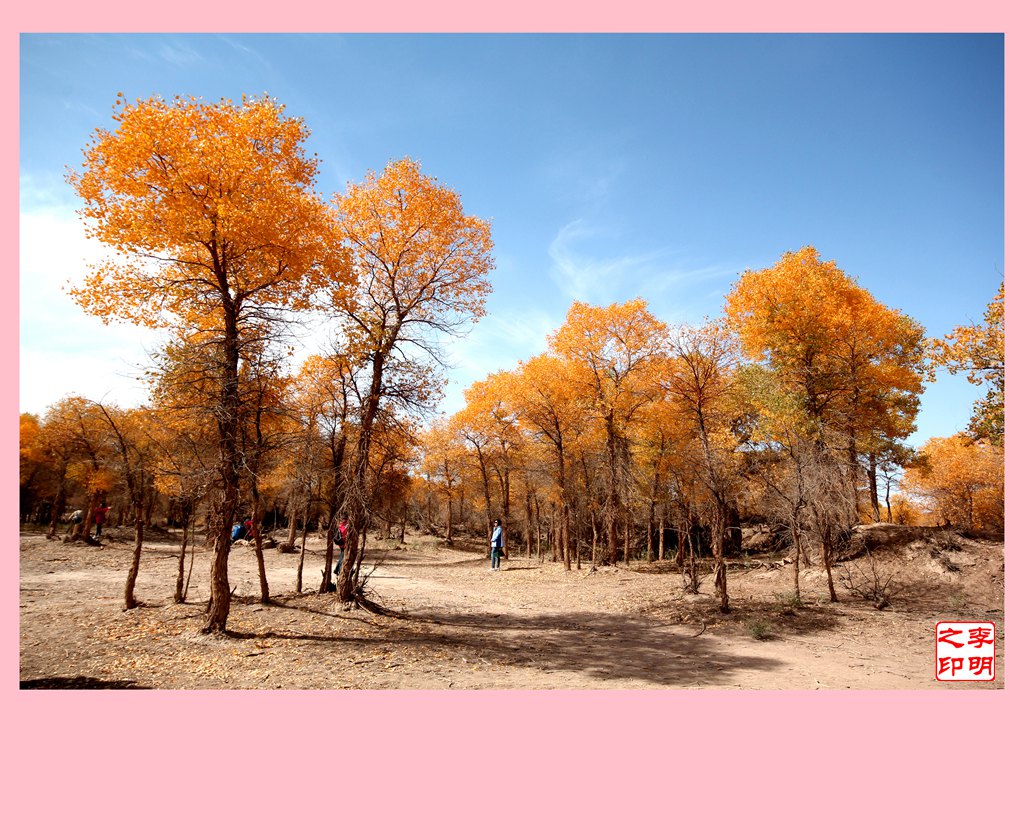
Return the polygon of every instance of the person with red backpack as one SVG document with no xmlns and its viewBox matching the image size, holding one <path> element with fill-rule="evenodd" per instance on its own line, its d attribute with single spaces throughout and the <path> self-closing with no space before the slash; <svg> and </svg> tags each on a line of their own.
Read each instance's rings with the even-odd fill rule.
<svg viewBox="0 0 1024 821">
<path fill-rule="evenodd" d="M 334 569 L 334 574 L 339 577 L 344 558 L 349 527 L 347 514 L 342 513 L 340 517 L 336 532 L 333 538 L 334 545 L 337 546 L 339 553 L 338 559 Z"/>
<path fill-rule="evenodd" d="M 94 520 L 96 527 L 96 538 L 100 538 L 103 523 L 105 522 L 106 516 L 110 509 L 111 508 L 103 501 L 94 509 Z"/>
</svg>

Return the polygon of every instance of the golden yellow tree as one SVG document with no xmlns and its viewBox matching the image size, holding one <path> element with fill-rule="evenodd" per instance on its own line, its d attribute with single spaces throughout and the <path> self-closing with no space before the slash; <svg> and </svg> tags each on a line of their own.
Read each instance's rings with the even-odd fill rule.
<svg viewBox="0 0 1024 821">
<path fill-rule="evenodd" d="M 872 510 L 878 518 L 875 460 L 912 432 L 926 366 L 923 328 L 911 318 L 879 302 L 833 261 L 824 261 L 811 246 L 787 253 L 771 268 L 745 272 L 726 298 L 725 313 L 749 358 L 768 367 L 783 389 L 797 398 L 820 446 L 828 438 L 834 448 L 843 443 L 847 489 L 853 504 L 859 503 L 859 454 L 869 454 L 868 476 Z"/>
<path fill-rule="evenodd" d="M 736 450 L 738 443 L 731 429 L 735 409 L 733 375 L 737 362 L 735 342 L 722 325 L 710 323 L 700 327 L 681 327 L 673 334 L 670 360 L 664 381 L 665 390 L 682 417 L 691 427 L 699 444 L 701 457 L 696 473 L 712 503 L 710 520 L 711 548 L 715 563 L 714 578 L 722 612 L 729 612 L 725 555 L 727 530 L 734 505 L 736 477 Z"/>
<path fill-rule="evenodd" d="M 605 519 L 605 531 L 609 546 L 603 561 L 616 562 L 621 542 L 619 532 L 623 517 L 623 472 L 630 431 L 640 409 L 652 401 L 660 390 L 660 376 L 664 363 L 665 325 L 650 313 L 644 300 L 636 299 L 628 302 L 601 307 L 575 302 L 569 309 L 565 323 L 550 337 L 549 344 L 554 354 L 569 362 L 569 383 L 601 427 L 607 462 L 608 490 Z"/>
<path fill-rule="evenodd" d="M 359 534 L 369 525 L 367 476 L 375 424 L 381 405 L 388 395 L 387 377 L 396 371 L 395 362 L 413 357 L 419 349 L 437 357 L 435 346 L 440 336 L 454 331 L 467 319 L 474 321 L 484 314 L 484 301 L 491 288 L 487 276 L 493 265 L 489 222 L 464 213 L 459 195 L 423 173 L 418 163 L 405 158 L 391 163 L 378 175 L 370 172 L 362 183 L 349 185 L 345 194 L 334 197 L 344 246 L 351 254 L 359 282 L 357 299 L 351 299 L 347 289 L 327 290 L 330 303 L 342 317 L 350 355 L 364 363 L 366 382 L 362 396 L 356 452 L 348 506 L 354 533 Z M 348 551 L 337 589 L 342 600 L 354 600 L 353 551 Z"/>
<path fill-rule="evenodd" d="M 512 539 L 510 500 L 513 472 L 519 468 L 519 455 L 522 449 L 522 437 L 517 420 L 515 400 L 516 380 L 508 371 L 500 371 L 472 384 L 465 392 L 466 407 L 454 417 L 454 421 L 477 452 L 483 474 L 485 465 L 489 467 L 497 481 L 501 499 L 501 509 L 506 547 L 510 546 Z M 481 442 L 486 443 L 487 452 L 486 459 L 481 456 Z M 485 494 L 489 496 L 487 475 L 483 475 Z"/>
<path fill-rule="evenodd" d="M 672 474 L 684 470 L 683 461 L 688 455 L 693 438 L 693 427 L 666 390 L 664 396 L 658 398 L 644 410 L 637 432 L 637 442 L 633 454 L 633 472 L 638 500 L 646 507 L 646 550 L 648 562 L 663 558 L 665 550 L 665 531 L 671 499 Z M 638 508 L 638 517 L 643 515 Z"/>
<path fill-rule="evenodd" d="M 283 107 L 267 97 L 210 103 L 184 98 L 127 101 L 119 95 L 114 114 L 116 130 L 98 129 L 85 150 L 81 170 L 69 171 L 68 180 L 85 203 L 81 212 L 91 235 L 111 247 L 116 255 L 99 265 L 71 294 L 85 310 L 102 318 L 160 327 L 201 328 L 213 335 L 217 346 L 219 499 L 209 533 L 214 549 L 211 572 L 211 604 L 204 632 L 225 630 L 230 601 L 227 566 L 231 527 L 239 505 L 240 440 L 239 349 L 247 325 L 274 320 L 282 309 L 309 307 L 312 292 L 330 286 L 339 302 L 351 287 L 351 270 L 338 240 L 336 225 L 314 188 L 318 162 L 305 154 L 303 145 L 309 131 L 299 119 L 285 116 Z"/>
<path fill-rule="evenodd" d="M 1002 531 L 1004 511 L 1004 458 L 1003 449 L 984 440 L 975 441 L 963 433 L 946 438 L 932 438 L 921 448 L 915 461 L 905 473 L 902 485 L 909 492 L 925 500 L 935 524 L 967 530 Z"/>
<path fill-rule="evenodd" d="M 1005 430 L 1004 409 L 1005 369 L 1005 312 L 1004 283 L 1001 283 L 997 293 L 986 310 L 984 322 L 955 328 L 941 340 L 932 340 L 931 351 L 936 364 L 947 368 L 952 373 L 966 371 L 968 380 L 975 385 L 989 384 L 987 395 L 976 403 L 971 422 L 971 432 L 977 438 L 986 438 L 998 445 L 1002 444 Z"/>
<path fill-rule="evenodd" d="M 45 415 L 41 438 L 47 449 L 66 465 L 66 478 L 85 490 L 87 500 L 84 517 L 72 530 L 71 538 L 90 540 L 95 511 L 117 484 L 116 454 L 110 439 L 108 427 L 98 405 L 82 397 L 70 396 L 50 407 Z M 55 535 L 55 524 L 51 524 L 51 535 Z"/>
<path fill-rule="evenodd" d="M 50 505 L 50 518 L 48 538 L 56 538 L 57 529 L 65 510 L 73 465 L 79 450 L 79 434 L 74 422 L 76 406 L 85 401 L 77 397 L 66 397 L 48 408 L 38 429 L 30 439 L 27 435 L 32 431 L 32 426 L 22 426 L 23 460 L 30 458 L 46 465 L 53 476 L 53 495 Z"/>
<path fill-rule="evenodd" d="M 566 571 L 571 569 L 572 551 L 572 524 L 569 481 L 576 446 L 585 428 L 585 415 L 583 405 L 573 394 L 568 379 L 568 365 L 566 361 L 546 353 L 535 357 L 520 365 L 509 388 L 509 398 L 518 420 L 528 435 L 542 444 L 541 453 L 547 452 L 552 459 L 556 506 L 558 514 L 553 530 L 555 555 L 560 554 Z"/>
<path fill-rule="evenodd" d="M 438 487 L 444 499 L 446 511 L 445 520 L 445 542 L 449 545 L 453 543 L 454 503 L 456 489 L 463 480 L 468 460 L 468 455 L 456 425 L 448 418 L 440 420 L 424 433 L 421 444 L 421 467 L 428 480 Z"/>
</svg>

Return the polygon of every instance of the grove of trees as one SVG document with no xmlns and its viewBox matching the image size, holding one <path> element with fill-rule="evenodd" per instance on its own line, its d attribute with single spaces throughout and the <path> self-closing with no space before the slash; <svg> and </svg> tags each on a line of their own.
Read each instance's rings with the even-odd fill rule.
<svg viewBox="0 0 1024 821">
<path fill-rule="evenodd" d="M 317 160 L 305 152 L 306 126 L 269 98 L 210 104 L 190 99 L 119 101 L 113 131 L 98 130 L 69 181 L 83 201 L 82 218 L 112 254 L 71 292 L 84 310 L 103 318 L 165 328 L 167 341 L 148 374 L 151 402 L 130 410 L 71 396 L 20 422 L 22 519 L 46 523 L 50 537 L 62 535 L 70 508 L 82 508 L 85 520 L 65 535 L 85 539 L 94 509 L 108 501 L 117 523 L 134 526 L 136 544 L 123 601 L 131 608 L 145 528 L 171 522 L 182 530 L 175 601 L 187 596 L 186 556 L 191 528 L 212 552 L 207 631 L 225 631 L 230 607 L 228 562 L 233 524 L 251 518 L 263 600 L 271 598 L 261 553 L 269 547 L 297 553 L 296 589 L 302 590 L 307 531 L 331 529 L 344 511 L 353 525 L 337 590 L 343 601 L 364 601 L 362 562 L 370 530 L 401 540 L 412 525 L 447 542 L 477 538 L 482 556 L 490 520 L 501 518 L 512 549 L 574 569 L 673 558 L 694 593 L 708 574 L 721 610 L 730 610 L 726 560 L 742 547 L 742 533 L 755 524 L 794 559 L 794 593 L 799 594 L 801 562 L 820 562 L 833 600 L 832 564 L 854 525 L 872 520 L 945 525 L 971 531 L 1002 529 L 1003 288 L 980 325 L 958 328 L 943 340 L 928 340 L 920 323 L 877 299 L 813 246 L 786 253 L 773 267 L 741 274 L 726 297 L 722 317 L 696 326 L 671 326 L 640 299 L 603 306 L 574 303 L 542 353 L 470 386 L 463 410 L 445 418 L 431 416 L 444 384 L 440 341 L 483 315 L 493 261 L 489 223 L 464 213 L 459 195 L 402 158 L 327 200 L 316 191 Z M 938 366 L 990 387 L 968 431 L 908 449 L 924 384 Z M 332 345 L 295 366 L 288 361 L 289 342 L 309 321 L 330 328 Z M 318 589 L 326 593 L 333 563 L 331 540 Z M 287 532 L 268 542 L 263 529 Z"/>
</svg>

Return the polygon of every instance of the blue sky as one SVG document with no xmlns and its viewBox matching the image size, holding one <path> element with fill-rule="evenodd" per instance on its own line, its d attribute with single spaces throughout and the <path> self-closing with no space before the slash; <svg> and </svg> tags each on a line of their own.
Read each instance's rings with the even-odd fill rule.
<svg viewBox="0 0 1024 821">
<path fill-rule="evenodd" d="M 108 127 L 116 92 L 134 97 L 192 95 L 210 100 L 269 92 L 312 129 L 308 148 L 322 159 L 321 187 L 325 196 L 406 155 L 461 194 L 466 211 L 492 220 L 496 264 L 488 316 L 448 350 L 453 363 L 445 409 L 456 409 L 469 383 L 538 353 L 574 298 L 601 304 L 643 296 L 658 317 L 673 323 L 720 315 L 724 295 L 741 271 L 771 266 L 783 252 L 813 244 L 887 304 L 911 314 L 934 336 L 981 317 L 1003 274 L 1003 37 L 995 35 L 38 35 L 21 36 L 21 410 L 37 412 L 69 392 L 130 404 L 146 399 L 132 375 L 156 339 L 129 326 L 105 326 L 81 312 L 60 289 L 100 252 L 83 238 L 63 169 L 77 163 L 94 127 Z M 979 389 L 948 375 L 927 390 L 913 443 L 964 428 Z"/>
</svg>

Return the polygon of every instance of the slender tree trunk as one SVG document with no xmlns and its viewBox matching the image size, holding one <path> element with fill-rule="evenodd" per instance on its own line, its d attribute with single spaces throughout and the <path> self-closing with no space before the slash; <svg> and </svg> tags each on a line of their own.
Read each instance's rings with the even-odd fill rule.
<svg viewBox="0 0 1024 821">
<path fill-rule="evenodd" d="M 572 571 L 574 561 L 578 568 L 580 559 L 579 554 L 578 535 L 571 520 L 571 516 L 568 503 L 563 508 L 560 525 L 562 536 L 567 546 L 569 554 L 568 564 L 563 567 L 566 571 Z"/>
<path fill-rule="evenodd" d="M 489 530 L 494 519 L 492 511 L 492 500 L 490 491 L 489 476 L 485 457 L 481 448 L 477 442 L 473 442 L 477 455 L 478 466 L 481 474 L 481 479 L 485 500 L 485 507 L 487 520 L 485 527 L 485 535 Z M 489 544 L 486 552 L 489 552 Z"/>
<path fill-rule="evenodd" d="M 653 499 L 649 506 L 647 526 L 647 562 L 650 563 L 654 561 L 655 551 L 654 544 L 655 540 L 654 537 L 655 527 L 654 523 L 655 507 Z"/>
<path fill-rule="evenodd" d="M 503 482 L 500 483 L 502 488 L 503 524 L 503 533 L 510 530 L 511 517 L 510 510 L 510 468 L 506 465 L 504 469 L 504 473 Z M 504 542 L 507 546 L 511 540 L 505 537 Z"/>
<path fill-rule="evenodd" d="M 558 525 L 555 519 L 555 507 L 553 502 L 551 506 L 551 515 L 546 529 L 544 525 L 544 518 L 541 514 L 541 503 L 537 496 L 537 492 L 534 495 L 534 527 L 536 528 L 535 539 L 537 546 L 537 553 L 539 557 L 544 547 L 544 537 L 547 535 L 549 545 L 554 537 L 554 533 Z"/>
<path fill-rule="evenodd" d="M 829 591 L 830 602 L 835 603 L 839 601 L 835 589 L 832 570 L 832 560 L 833 546 L 831 543 L 833 540 L 830 534 L 828 545 L 823 544 L 824 563 L 826 572 L 828 589 Z"/>
<path fill-rule="evenodd" d="M 178 569 L 175 587 L 174 600 L 175 604 L 185 602 L 184 593 L 185 563 L 185 557 L 188 545 L 188 531 L 189 525 L 192 515 L 192 503 L 184 500 L 181 504 L 182 518 L 182 539 L 178 559 Z"/>
<path fill-rule="evenodd" d="M 286 544 L 281 549 L 282 552 L 293 552 L 295 547 L 295 542 L 297 535 L 297 501 L 294 493 L 290 495 L 288 512 L 289 526 L 287 540 Z"/>
<path fill-rule="evenodd" d="M 816 507 L 812 507 L 817 534 L 820 538 L 822 567 L 826 572 L 830 601 L 834 603 L 838 601 L 834 586 L 832 572 L 832 556 L 834 548 L 835 537 L 832 525 L 827 519 L 825 514 L 819 511 Z"/>
<path fill-rule="evenodd" d="M 191 528 L 190 549 L 190 558 L 188 571 L 186 575 L 182 596 L 182 601 L 187 600 L 188 593 L 195 555 L 195 516 L 193 515 Z"/>
<path fill-rule="evenodd" d="M 264 604 L 269 604 L 271 600 L 266 572 L 265 562 L 262 545 L 262 514 L 261 505 L 257 502 L 253 515 L 253 533 L 255 545 L 254 550 L 256 556 L 261 596 L 260 601 Z M 257 519 L 257 513 L 261 515 Z"/>
<path fill-rule="evenodd" d="M 360 537 L 358 549 L 358 555 L 356 559 L 353 573 L 353 577 L 357 583 L 360 578 L 361 568 L 365 554 L 367 537 L 367 530 L 365 530 L 360 533 Z"/>
<path fill-rule="evenodd" d="M 55 496 L 52 507 L 50 527 L 47 534 L 48 539 L 56 538 L 56 533 L 66 505 L 66 488 L 64 479 L 62 475 L 59 483 L 58 490 Z"/>
<path fill-rule="evenodd" d="M 620 517 L 620 510 L 621 504 L 619 483 L 617 439 L 614 429 L 614 416 L 610 414 L 605 417 L 606 439 L 606 445 L 608 453 L 610 479 L 609 496 L 606 517 L 606 534 L 608 542 L 608 547 L 604 559 L 604 563 L 616 564 L 618 560 L 619 545 L 617 529 Z"/>
<path fill-rule="evenodd" d="M 716 589 L 719 595 L 721 612 L 726 613 L 730 612 L 729 598 L 727 588 L 727 571 L 725 555 L 725 538 L 726 512 L 724 504 L 720 502 L 716 507 L 712 522 L 712 551 L 715 563 L 714 576 Z"/>
<path fill-rule="evenodd" d="M 257 563 L 259 584 L 261 593 L 260 603 L 267 604 L 271 602 L 263 549 L 263 532 L 262 525 L 264 517 L 263 504 L 256 481 L 254 476 L 250 490 L 252 501 L 251 519 L 252 523 L 252 540 L 254 544 L 254 551 Z"/>
<path fill-rule="evenodd" d="M 876 455 L 873 453 L 869 455 L 869 468 L 868 473 L 870 501 L 872 510 L 873 518 L 874 522 L 881 522 L 881 517 L 878 498 L 878 489 L 877 470 Z"/>
<path fill-rule="evenodd" d="M 649 502 L 647 532 L 647 562 L 653 562 L 655 553 L 654 546 L 655 519 L 657 504 L 657 500 L 661 493 L 661 477 L 660 472 L 656 472 L 654 479 L 651 496 Z M 664 440 L 662 446 L 662 455 L 664 452 Z"/>
<path fill-rule="evenodd" d="M 301 594 L 303 583 L 303 571 L 307 537 L 308 533 L 308 526 L 311 503 L 308 495 L 307 498 L 303 520 L 303 525 L 296 580 L 296 592 Z"/>
<path fill-rule="evenodd" d="M 135 526 L 135 541 L 131 565 L 126 583 L 124 596 L 125 610 L 136 608 L 137 604 L 134 594 L 134 589 L 139 570 L 142 550 L 144 529 L 144 512 L 140 501 L 134 505 L 136 517 Z"/>
<path fill-rule="evenodd" d="M 532 495 L 528 490 L 526 500 L 526 512 L 527 516 L 526 529 L 526 557 L 528 561 L 532 556 L 534 541 L 534 511 L 532 503 Z"/>
<path fill-rule="evenodd" d="M 630 558 L 632 523 L 630 515 L 627 513 L 625 517 L 624 525 L 623 554 L 624 561 L 627 566 L 630 564 Z"/>
<path fill-rule="evenodd" d="M 334 545 L 333 541 L 336 524 L 333 518 L 326 532 L 326 540 L 325 563 L 321 583 L 319 589 L 319 593 L 326 593 L 333 573 L 334 553 Z"/>
<path fill-rule="evenodd" d="M 332 434 L 331 445 L 331 475 L 328 530 L 326 540 L 325 562 L 318 593 L 326 593 L 332 576 L 334 559 L 334 546 L 333 541 L 334 529 L 344 511 L 343 504 L 345 492 L 344 467 L 348 441 L 347 435 L 343 433 L 336 440 Z M 342 413 L 344 419 L 348 411 L 347 397 L 343 403 Z"/>
<path fill-rule="evenodd" d="M 72 540 L 77 537 L 90 538 L 94 524 L 95 512 L 98 506 L 100 496 L 99 492 L 93 492 L 83 520 L 75 526 L 72 532 Z"/>
<path fill-rule="evenodd" d="M 700 578 L 697 560 L 697 546 L 692 527 L 686 532 L 687 555 L 688 573 L 690 581 L 690 589 L 693 594 L 698 594 L 700 586 Z"/>
<path fill-rule="evenodd" d="M 447 507 L 446 529 L 445 536 L 445 543 L 450 546 L 453 544 L 452 531 L 453 509 L 452 487 L 450 483 L 448 484 L 446 497 Z"/>
<path fill-rule="evenodd" d="M 790 522 L 790 529 L 794 547 L 794 561 L 793 580 L 795 597 L 799 602 L 800 596 L 800 548 L 799 527 L 795 512 L 791 517 Z"/>
</svg>

